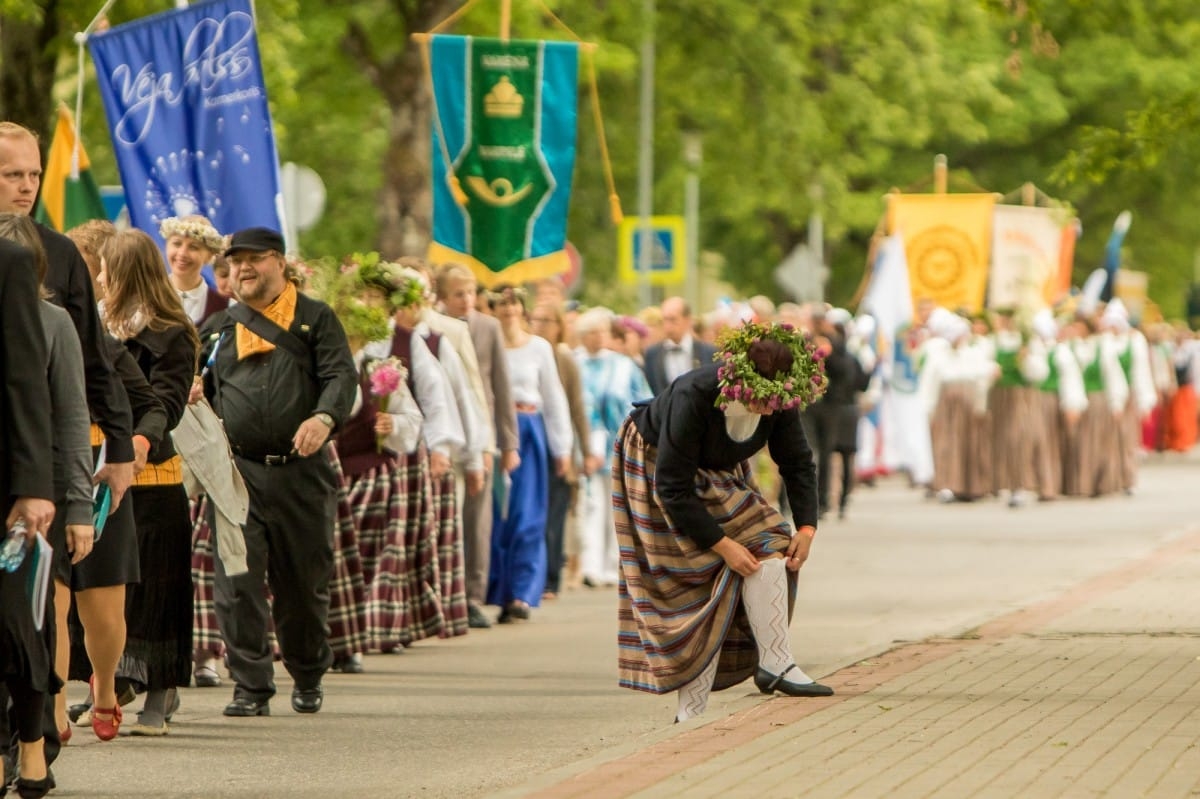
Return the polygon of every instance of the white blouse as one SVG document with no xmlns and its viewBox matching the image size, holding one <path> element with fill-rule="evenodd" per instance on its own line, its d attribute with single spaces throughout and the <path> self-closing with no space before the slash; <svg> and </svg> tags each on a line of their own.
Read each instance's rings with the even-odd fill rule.
<svg viewBox="0 0 1200 799">
<path fill-rule="evenodd" d="M 423 433 L 427 448 L 431 451 L 451 456 L 465 445 L 466 439 L 457 408 L 452 400 L 447 378 L 439 362 L 419 335 L 413 335 L 411 341 L 411 374 L 415 396 L 424 418 Z M 362 350 L 368 358 L 385 359 L 391 356 L 392 335 L 386 339 L 368 343 Z M 388 325 L 394 331 L 394 322 Z"/>
<path fill-rule="evenodd" d="M 472 390 L 461 358 L 447 337 L 439 336 L 439 351 L 431 354 L 436 356 L 447 379 L 448 401 L 455 405 L 464 431 L 465 445 L 459 454 L 466 471 L 483 471 L 483 451 L 489 447 L 489 428 Z M 430 326 L 422 320 L 413 330 L 423 339 L 431 333 Z"/>
<path fill-rule="evenodd" d="M 529 406 L 541 411 L 545 423 L 550 451 L 556 457 L 570 456 L 573 450 L 573 435 L 566 395 L 560 380 L 553 348 L 547 340 L 531 334 L 527 343 L 520 347 L 505 349 L 514 404 Z"/>
</svg>

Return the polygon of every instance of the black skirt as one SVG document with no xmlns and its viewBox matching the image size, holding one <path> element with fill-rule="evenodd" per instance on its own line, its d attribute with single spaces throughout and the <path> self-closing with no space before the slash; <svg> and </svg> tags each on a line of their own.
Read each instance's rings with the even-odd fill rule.
<svg viewBox="0 0 1200 799">
<path fill-rule="evenodd" d="M 118 676 L 129 678 L 143 688 L 158 689 L 189 685 L 192 664 L 192 623 L 191 528 L 187 496 L 182 484 L 159 486 L 135 486 L 129 490 L 134 496 L 134 510 L 142 579 L 126 591 L 127 646 L 117 669 Z"/>
<path fill-rule="evenodd" d="M 61 513 L 57 513 L 51 531 L 50 542 L 56 551 L 66 556 L 56 558 L 55 575 L 74 591 L 131 584 L 139 581 L 140 575 L 137 538 L 135 527 L 135 491 L 131 489 L 126 493 L 116 511 L 111 514 L 91 553 L 78 564 L 71 567 L 65 545 L 65 523 Z"/>
</svg>

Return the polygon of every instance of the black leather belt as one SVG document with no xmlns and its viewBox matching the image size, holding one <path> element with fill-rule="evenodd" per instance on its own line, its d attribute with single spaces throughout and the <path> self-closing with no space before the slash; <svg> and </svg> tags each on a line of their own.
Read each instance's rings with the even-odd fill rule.
<svg viewBox="0 0 1200 799">
<path fill-rule="evenodd" d="M 247 460 L 269 466 L 277 466 L 284 465 L 290 462 L 300 460 L 300 456 L 295 453 L 283 455 L 277 455 L 261 454 L 248 452 L 237 446 L 231 446 L 232 450 L 237 456 Z"/>
</svg>

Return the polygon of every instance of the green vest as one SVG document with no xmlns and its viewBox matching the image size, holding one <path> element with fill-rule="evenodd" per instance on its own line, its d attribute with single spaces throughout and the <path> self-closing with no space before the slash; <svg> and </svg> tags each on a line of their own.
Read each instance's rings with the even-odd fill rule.
<svg viewBox="0 0 1200 799">
<path fill-rule="evenodd" d="M 1097 351 L 1097 356 L 1091 363 L 1083 367 L 1082 374 L 1085 391 L 1089 394 L 1102 391 L 1104 390 L 1104 383 L 1101 366 L 1099 351 Z"/>
<path fill-rule="evenodd" d="M 1044 392 L 1057 394 L 1059 390 L 1059 374 L 1053 348 L 1051 349 L 1048 359 L 1049 373 L 1046 379 L 1039 385 L 1039 389 Z"/>
<path fill-rule="evenodd" d="M 995 353 L 996 362 L 1000 368 L 1000 373 L 995 383 L 996 387 L 1003 388 L 1021 387 L 1027 384 L 1020 370 L 1018 360 L 1019 350 L 1007 350 L 997 349 Z"/>
</svg>

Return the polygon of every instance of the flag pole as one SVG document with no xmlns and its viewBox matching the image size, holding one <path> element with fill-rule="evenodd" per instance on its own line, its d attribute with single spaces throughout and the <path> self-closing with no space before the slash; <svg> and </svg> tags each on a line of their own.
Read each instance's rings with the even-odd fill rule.
<svg viewBox="0 0 1200 799">
<path fill-rule="evenodd" d="M 500 37 L 501 41 L 506 43 L 510 40 L 511 34 L 511 0 L 502 0 L 500 16 Z"/>
<path fill-rule="evenodd" d="M 82 115 L 83 93 L 85 77 L 85 49 L 89 36 L 105 18 L 108 11 L 115 4 L 116 0 L 107 0 L 85 29 L 74 34 L 74 40 L 77 45 L 77 81 L 75 111 L 73 123 L 75 130 L 74 143 L 72 155 L 71 172 L 72 177 L 77 177 L 81 145 L 79 133 Z"/>
</svg>

